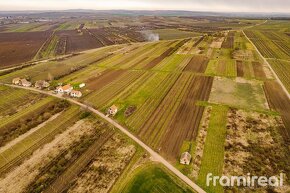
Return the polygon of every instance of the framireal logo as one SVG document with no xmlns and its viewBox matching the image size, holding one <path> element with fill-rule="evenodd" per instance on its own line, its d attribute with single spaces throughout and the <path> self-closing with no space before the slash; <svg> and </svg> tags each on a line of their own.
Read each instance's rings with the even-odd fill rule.
<svg viewBox="0 0 290 193">
<path fill-rule="evenodd" d="M 264 176 L 253 176 L 249 173 L 245 176 L 213 176 L 213 174 L 212 173 L 208 173 L 206 179 L 206 185 L 209 186 L 217 186 L 217 184 L 218 184 L 224 187 L 232 187 L 236 186 L 241 187 L 258 187 L 256 186 L 265 187 L 267 186 L 272 187 L 279 187 L 283 186 L 284 173 L 280 173 L 279 177 L 275 176 L 268 177 Z"/>
</svg>

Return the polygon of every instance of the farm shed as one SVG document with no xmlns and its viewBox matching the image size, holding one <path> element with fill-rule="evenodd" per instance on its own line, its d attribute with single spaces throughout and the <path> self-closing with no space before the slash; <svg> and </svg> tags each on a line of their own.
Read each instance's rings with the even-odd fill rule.
<svg viewBox="0 0 290 193">
<path fill-rule="evenodd" d="M 80 85 L 79 83 L 79 88 L 81 88 L 85 87 L 86 84 L 85 83 L 81 83 Z"/>
<path fill-rule="evenodd" d="M 73 98 L 74 97 L 78 98 L 82 96 L 82 93 L 80 91 L 72 90 L 70 94 Z"/>
<path fill-rule="evenodd" d="M 183 152 L 180 159 L 180 163 L 183 164 L 189 165 L 189 164 L 191 160 L 191 156 L 188 152 L 184 152 L 184 154 Z"/>
<path fill-rule="evenodd" d="M 108 113 L 108 114 L 113 116 L 117 113 L 118 109 L 117 106 L 113 105 L 109 108 Z"/>
</svg>

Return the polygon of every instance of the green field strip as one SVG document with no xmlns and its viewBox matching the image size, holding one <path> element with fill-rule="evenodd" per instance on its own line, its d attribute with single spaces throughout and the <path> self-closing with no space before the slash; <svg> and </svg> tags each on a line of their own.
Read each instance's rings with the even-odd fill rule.
<svg viewBox="0 0 290 193">
<path fill-rule="evenodd" d="M 49 44 L 45 50 L 41 50 L 36 57 L 37 58 L 48 58 L 53 57 L 57 54 L 56 53 L 55 54 L 56 50 L 59 39 L 58 37 L 54 35 L 49 43 Z"/>
<path fill-rule="evenodd" d="M 223 193 L 224 191 L 222 186 L 221 186 L 217 182 L 217 186 L 213 186 L 211 182 L 210 187 L 206 186 L 206 182 L 207 174 L 211 173 L 215 176 L 222 176 L 223 172 L 224 154 L 224 147 L 225 143 L 226 131 L 227 116 L 228 108 L 224 106 L 213 106 L 210 117 L 209 125 L 207 131 L 206 142 L 205 140 L 203 155 L 201 161 L 201 165 L 197 181 L 200 186 L 209 193 Z"/>
<path fill-rule="evenodd" d="M 38 110 L 42 108 L 46 105 L 55 100 L 55 98 L 49 97 L 47 97 L 37 102 L 37 103 L 30 106 L 13 115 L 8 117 L 3 120 L 1 120 L 0 127 L 0 129 L 6 125 L 16 121 L 21 118 L 26 117 L 30 114 L 33 113 Z"/>
<path fill-rule="evenodd" d="M 268 60 L 269 63 L 281 81 L 288 91 L 290 94 L 290 61 L 286 62 L 288 61 L 274 60 Z"/>
<path fill-rule="evenodd" d="M 217 76 L 234 77 L 238 76 L 237 75 L 237 71 L 236 62 L 233 60 L 229 60 L 230 59 L 226 60 L 210 60 L 208 64 L 207 68 L 205 72 L 206 75 Z"/>
<path fill-rule="evenodd" d="M 180 74 L 157 73 L 151 80 L 146 83 L 134 94 L 130 97 L 128 99 L 129 103 L 132 104 L 136 105 L 137 109 L 132 116 L 127 119 L 126 124 L 130 126 L 134 131 L 138 131 L 135 129 L 140 129 L 140 128 L 144 122 L 148 119 L 151 114 L 157 107 L 166 95 L 172 86 L 179 76 Z M 142 117 L 142 119 L 139 118 Z"/>
<path fill-rule="evenodd" d="M 49 122 L 43 127 L 32 133 L 28 136 L 22 140 L 0 154 L 0 173 L 6 172 L 8 170 L 12 167 L 19 163 L 37 149 L 46 143 L 52 140 L 57 134 L 62 132 L 68 127 L 74 124 L 79 118 L 79 107 L 76 106 L 72 106 L 51 122 Z"/>
<path fill-rule="evenodd" d="M 169 71 L 182 71 L 184 66 L 188 63 L 191 58 L 191 55 L 182 55 L 174 54 L 166 58 L 161 62 L 155 66 L 152 70 Z"/>
</svg>

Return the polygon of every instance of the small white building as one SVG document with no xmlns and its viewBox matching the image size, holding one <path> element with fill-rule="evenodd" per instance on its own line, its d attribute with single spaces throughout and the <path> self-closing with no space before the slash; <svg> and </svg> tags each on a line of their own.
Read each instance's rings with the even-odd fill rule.
<svg viewBox="0 0 290 193">
<path fill-rule="evenodd" d="M 86 86 L 86 84 L 85 83 L 81 83 L 80 85 L 79 83 L 79 88 L 82 88 Z"/>
<path fill-rule="evenodd" d="M 83 94 L 79 91 L 73 90 L 70 92 L 70 96 L 73 97 L 80 98 L 82 95 Z"/>
<path fill-rule="evenodd" d="M 61 86 L 60 86 L 56 88 L 56 92 L 63 94 L 62 93 L 70 94 L 70 93 L 73 89 L 73 87 L 72 86 L 68 84 L 69 85 Z"/>
<path fill-rule="evenodd" d="M 19 84 L 25 87 L 29 87 L 33 84 L 25 79 L 21 79 Z"/>
<path fill-rule="evenodd" d="M 108 109 L 108 114 L 113 116 L 117 113 L 118 109 L 117 106 L 113 105 Z"/>
<path fill-rule="evenodd" d="M 191 161 L 191 157 L 190 153 L 186 152 L 185 152 L 181 154 L 180 163 L 180 164 L 189 165 L 190 161 Z"/>
</svg>

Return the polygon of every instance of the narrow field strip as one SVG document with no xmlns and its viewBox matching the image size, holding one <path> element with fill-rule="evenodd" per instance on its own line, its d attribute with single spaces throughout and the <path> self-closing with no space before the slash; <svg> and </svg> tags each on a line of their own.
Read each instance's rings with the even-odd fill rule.
<svg viewBox="0 0 290 193">
<path fill-rule="evenodd" d="M 223 172 L 224 152 L 225 141 L 226 133 L 226 128 L 228 108 L 223 106 L 213 106 L 211 112 L 208 129 L 207 128 L 207 133 L 206 140 L 204 146 L 203 156 L 201 162 L 201 167 L 198 176 L 198 184 L 202 187 L 209 193 L 224 193 L 223 187 L 218 184 L 217 186 L 210 185 L 210 187 L 206 186 L 206 178 L 208 173 L 212 173 L 214 177 L 215 176 L 221 176 Z"/>
</svg>

